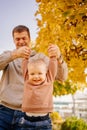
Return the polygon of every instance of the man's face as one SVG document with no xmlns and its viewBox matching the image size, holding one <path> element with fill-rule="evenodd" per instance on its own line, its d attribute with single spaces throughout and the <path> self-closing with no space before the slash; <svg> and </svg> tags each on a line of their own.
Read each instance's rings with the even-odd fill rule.
<svg viewBox="0 0 87 130">
<path fill-rule="evenodd" d="M 29 46 L 30 42 L 30 39 L 28 34 L 27 31 L 24 31 L 20 33 L 19 32 L 15 32 L 14 35 L 13 39 L 16 47 L 17 49 L 23 46 Z"/>
</svg>

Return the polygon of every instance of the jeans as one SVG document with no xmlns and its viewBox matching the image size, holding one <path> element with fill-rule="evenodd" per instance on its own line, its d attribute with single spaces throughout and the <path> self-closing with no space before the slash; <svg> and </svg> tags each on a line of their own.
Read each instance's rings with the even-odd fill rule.
<svg viewBox="0 0 87 130">
<path fill-rule="evenodd" d="M 40 121 L 36 121 L 34 122 L 27 120 L 23 117 L 22 117 L 19 122 L 21 123 L 19 123 L 21 127 L 21 130 L 52 130 L 51 119 L 50 118 L 46 120 Z"/>
<path fill-rule="evenodd" d="M 6 107 L 2 105 L 0 105 L 0 130 L 21 130 L 21 126 L 19 120 L 20 122 L 20 120 L 24 115 L 24 113 L 20 111 L 11 109 Z"/>
</svg>

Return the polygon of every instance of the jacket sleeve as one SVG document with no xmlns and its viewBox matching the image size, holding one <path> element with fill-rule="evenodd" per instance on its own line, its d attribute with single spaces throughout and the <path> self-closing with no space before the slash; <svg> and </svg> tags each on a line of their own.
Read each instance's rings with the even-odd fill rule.
<svg viewBox="0 0 87 130">
<path fill-rule="evenodd" d="M 11 56 L 11 51 L 6 51 L 1 54 L 0 55 L 0 70 L 6 69 L 4 68 L 13 60 Z"/>
</svg>

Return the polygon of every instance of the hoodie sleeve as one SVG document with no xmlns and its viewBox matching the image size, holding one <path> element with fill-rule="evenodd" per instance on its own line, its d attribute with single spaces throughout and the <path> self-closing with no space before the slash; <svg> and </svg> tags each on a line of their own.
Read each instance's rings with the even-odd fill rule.
<svg viewBox="0 0 87 130">
<path fill-rule="evenodd" d="M 68 69 L 67 65 L 65 61 L 62 62 L 64 63 L 60 63 L 57 61 L 58 62 L 57 65 L 57 74 L 55 79 L 59 81 L 63 82 L 67 79 L 68 75 Z"/>
<path fill-rule="evenodd" d="M 8 66 L 9 63 L 13 60 L 11 56 L 11 51 L 6 51 L 1 54 L 0 55 L 0 70 L 4 70 L 6 66 Z"/>
</svg>

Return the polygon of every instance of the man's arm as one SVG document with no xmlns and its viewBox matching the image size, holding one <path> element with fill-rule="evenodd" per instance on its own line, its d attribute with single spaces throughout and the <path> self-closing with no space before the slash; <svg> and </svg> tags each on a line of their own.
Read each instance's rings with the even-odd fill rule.
<svg viewBox="0 0 87 130">
<path fill-rule="evenodd" d="M 6 69 L 5 68 L 9 63 L 10 62 L 12 61 L 11 51 L 6 51 L 1 54 L 0 55 L 0 70 Z"/>
<path fill-rule="evenodd" d="M 4 53 L 0 54 L 0 70 L 6 69 L 5 68 L 9 63 L 18 58 L 28 58 L 30 54 L 30 50 L 29 47 L 24 47 L 26 46 L 22 47 L 18 49 L 16 49 L 12 51 L 5 51 Z"/>
<path fill-rule="evenodd" d="M 66 80 L 68 76 L 68 68 L 66 62 L 63 60 L 64 61 L 60 63 L 58 59 L 57 62 L 58 60 L 58 67 L 57 71 L 56 80 L 64 82 Z"/>
</svg>

